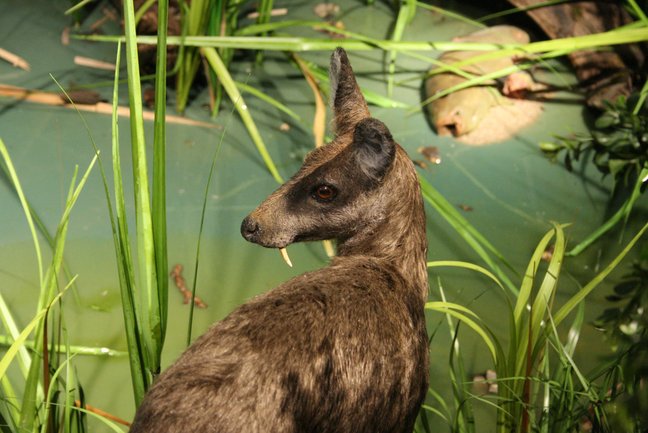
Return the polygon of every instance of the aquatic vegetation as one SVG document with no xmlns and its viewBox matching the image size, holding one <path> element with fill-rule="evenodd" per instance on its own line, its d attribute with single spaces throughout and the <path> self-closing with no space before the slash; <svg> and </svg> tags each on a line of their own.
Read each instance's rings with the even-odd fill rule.
<svg viewBox="0 0 648 433">
<path fill-rule="evenodd" d="M 583 373 L 573 359 L 584 318 L 584 300 L 618 265 L 648 229 L 647 223 L 610 263 L 562 305 L 555 305 L 566 248 L 566 240 L 562 225 L 556 225 L 539 242 L 529 262 L 517 295 L 507 296 L 503 310 L 508 318 L 509 339 L 495 335 L 479 316 L 466 307 L 446 300 L 442 283 L 438 283 L 441 300 L 428 302 L 426 308 L 446 315 L 452 342 L 449 364 L 454 400 L 448 403 L 431 387 L 430 394 L 433 401 L 423 407 L 420 416 L 418 432 L 430 432 L 429 417 L 440 417 L 452 432 L 474 432 L 476 421 L 472 410 L 478 402 L 494 407 L 497 413 L 497 432 L 513 432 L 545 431 L 554 433 L 579 431 L 581 423 L 588 422 L 598 431 L 613 431 L 611 417 L 615 409 L 600 403 L 614 403 L 618 395 L 615 391 L 616 382 L 610 380 L 617 366 L 614 362 L 604 365 L 591 375 Z M 487 347 L 497 379 L 491 379 L 489 383 L 497 386 L 495 394 L 483 395 L 473 391 L 474 382 L 468 380 L 460 349 L 459 331 L 464 325 L 476 332 Z M 479 272 L 496 285 L 495 290 L 504 290 L 504 286 L 494 274 L 476 265 L 462 262 L 428 262 L 428 268 L 457 267 Z M 573 317 L 566 339 L 561 339 L 558 329 L 569 317 Z M 543 253 L 553 240 L 554 252 L 547 265 L 542 267 Z"/>
<path fill-rule="evenodd" d="M 596 120 L 590 133 L 556 137 L 557 143 L 541 143 L 540 147 L 550 158 L 557 159 L 562 153 L 565 167 L 572 172 L 574 162 L 584 158 L 591 158 L 592 162 L 604 176 L 609 175 L 614 177 L 614 194 L 620 194 L 627 197 L 616 213 L 597 230 L 570 251 L 571 256 L 577 254 L 622 220 L 627 220 L 636 201 L 645 189 L 645 185 L 648 178 L 648 105 L 645 98 L 648 88 L 645 87 L 641 93 L 637 93 L 628 98 L 621 97 L 615 102 L 605 101 L 606 109 Z"/>
<path fill-rule="evenodd" d="M 0 408 L 0 417 L 2 424 L 13 431 L 32 431 L 50 425 L 57 429 L 65 425 L 68 430 L 73 423 L 82 423 L 82 418 L 76 409 L 75 400 L 83 400 L 83 391 L 69 362 L 72 357 L 61 308 L 62 299 L 77 277 L 72 277 L 63 288 L 59 285 L 58 276 L 62 269 L 64 251 L 71 212 L 97 159 L 96 154 L 77 183 L 78 167 L 72 177 L 63 213 L 58 224 L 52 244 L 53 253 L 49 265 L 44 261 L 31 208 L 22 188 L 19 178 L 4 142 L 0 139 L 0 154 L 5 171 L 19 199 L 33 241 L 38 271 L 39 297 L 35 317 L 20 331 L 4 299 L 0 294 L 0 320 L 8 335 L 10 346 L 0 360 L 0 382 L 2 393 L 2 404 Z M 16 388 L 6 373 L 16 360 L 19 375 L 24 381 L 24 385 Z M 66 358 L 62 359 L 54 348 L 66 347 Z M 32 350 L 27 351 L 27 338 L 33 332 Z"/>
</svg>

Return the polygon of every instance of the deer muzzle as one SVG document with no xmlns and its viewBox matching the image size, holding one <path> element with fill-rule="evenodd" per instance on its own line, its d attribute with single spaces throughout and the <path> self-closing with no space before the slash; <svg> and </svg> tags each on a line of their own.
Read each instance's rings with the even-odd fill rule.
<svg viewBox="0 0 648 433">
<path fill-rule="evenodd" d="M 274 224 L 255 217 L 253 212 L 245 218 L 241 225 L 241 234 L 247 241 L 269 248 L 284 248 L 288 245 L 293 242 L 294 237 L 289 233 L 280 229 L 280 225 Z"/>
</svg>

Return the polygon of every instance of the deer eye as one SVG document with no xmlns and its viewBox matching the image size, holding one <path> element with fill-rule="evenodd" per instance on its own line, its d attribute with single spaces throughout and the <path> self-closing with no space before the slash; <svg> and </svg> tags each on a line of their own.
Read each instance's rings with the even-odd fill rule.
<svg viewBox="0 0 648 433">
<path fill-rule="evenodd" d="M 337 190 L 333 187 L 329 185 L 324 184 L 316 186 L 313 191 L 313 197 L 319 201 L 326 202 L 330 201 L 335 198 L 337 194 Z"/>
</svg>

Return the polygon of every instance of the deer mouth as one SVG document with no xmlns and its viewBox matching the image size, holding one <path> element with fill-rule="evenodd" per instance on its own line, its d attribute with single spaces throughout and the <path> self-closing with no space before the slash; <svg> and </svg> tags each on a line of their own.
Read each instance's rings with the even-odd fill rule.
<svg viewBox="0 0 648 433">
<path fill-rule="evenodd" d="M 241 235 L 248 241 L 267 248 L 271 248 L 282 249 L 294 242 L 294 236 L 280 235 L 281 236 L 274 235 L 266 230 L 254 219 L 249 216 L 243 220 L 241 227 Z"/>
</svg>

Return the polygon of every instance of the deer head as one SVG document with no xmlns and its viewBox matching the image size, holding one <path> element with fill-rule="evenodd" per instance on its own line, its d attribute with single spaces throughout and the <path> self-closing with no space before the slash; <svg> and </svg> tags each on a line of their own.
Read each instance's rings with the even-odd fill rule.
<svg viewBox="0 0 648 433">
<path fill-rule="evenodd" d="M 336 137 L 332 142 L 308 154 L 302 167 L 292 178 L 273 193 L 256 209 L 245 218 L 241 227 L 241 232 L 245 239 L 265 247 L 283 248 L 294 242 L 333 239 L 344 240 L 352 237 L 359 231 L 381 218 L 383 211 L 379 200 L 374 200 L 378 189 L 389 172 L 396 154 L 396 144 L 386 126 L 378 120 L 371 117 L 365 100 L 360 91 L 345 51 L 339 47 L 332 56 L 330 71 L 331 95 Z"/>
</svg>

